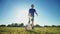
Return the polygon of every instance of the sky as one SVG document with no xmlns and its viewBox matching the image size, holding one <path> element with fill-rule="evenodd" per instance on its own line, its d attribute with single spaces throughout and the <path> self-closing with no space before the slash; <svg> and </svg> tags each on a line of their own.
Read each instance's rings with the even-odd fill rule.
<svg viewBox="0 0 60 34">
<path fill-rule="evenodd" d="M 60 9 L 59 11 L 60 5 L 60 1 L 58 0 L 0 0 L 0 26 L 2 24 L 4 24 L 8 25 L 6 24 L 17 23 L 24 23 L 26 25 L 28 22 L 28 14 L 30 7 L 31 9 L 31 4 L 34 4 L 34 8 L 38 14 L 38 15 L 37 17 L 35 13 L 34 22 L 34 24 L 38 24 L 43 26 L 44 25 L 60 25 Z"/>
</svg>

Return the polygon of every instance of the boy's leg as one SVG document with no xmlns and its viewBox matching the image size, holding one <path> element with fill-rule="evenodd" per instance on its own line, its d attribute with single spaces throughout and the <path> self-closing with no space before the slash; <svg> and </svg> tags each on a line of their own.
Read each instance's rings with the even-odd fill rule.
<svg viewBox="0 0 60 34">
<path fill-rule="evenodd" d="M 28 23 L 30 23 L 30 16 L 29 19 Z"/>
<path fill-rule="evenodd" d="M 32 29 L 34 29 L 34 21 L 32 21 Z"/>
<path fill-rule="evenodd" d="M 34 21 L 32 21 L 32 28 L 34 25 Z"/>
<path fill-rule="evenodd" d="M 32 17 L 32 29 L 34 29 L 34 17 Z"/>
</svg>

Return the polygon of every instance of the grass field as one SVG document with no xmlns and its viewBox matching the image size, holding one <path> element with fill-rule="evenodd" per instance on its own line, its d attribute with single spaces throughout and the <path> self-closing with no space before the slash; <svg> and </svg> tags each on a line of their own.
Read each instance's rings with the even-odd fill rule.
<svg viewBox="0 0 60 34">
<path fill-rule="evenodd" d="M 33 29 L 35 30 L 28 31 L 24 29 L 26 28 L 22 27 L 0 27 L 0 34 L 60 34 L 60 27 L 40 27 L 42 28 L 38 27 L 40 28 L 36 27 Z"/>
</svg>

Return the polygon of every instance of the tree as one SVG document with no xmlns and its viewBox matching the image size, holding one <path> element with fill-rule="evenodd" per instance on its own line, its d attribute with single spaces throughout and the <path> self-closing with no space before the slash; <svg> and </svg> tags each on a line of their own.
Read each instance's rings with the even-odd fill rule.
<svg viewBox="0 0 60 34">
<path fill-rule="evenodd" d="M 14 27 L 18 27 L 18 24 L 16 23 L 12 23 L 11 26 Z"/>
<path fill-rule="evenodd" d="M 59 27 L 60 27 L 60 25 L 56 26 Z"/>
<path fill-rule="evenodd" d="M 22 23 L 18 25 L 21 27 L 23 27 L 25 25 Z"/>
<path fill-rule="evenodd" d="M 42 27 L 40 25 L 36 24 L 35 27 Z"/>
<path fill-rule="evenodd" d="M 6 25 L 2 25 L 4 24 L 0 25 L 0 27 L 6 27 Z"/>
<path fill-rule="evenodd" d="M 19 24 L 15 23 L 15 27 L 18 27 L 18 25 Z"/>
<path fill-rule="evenodd" d="M 54 25 L 52 25 L 52 27 L 57 27 Z"/>
<path fill-rule="evenodd" d="M 48 27 L 48 25 L 44 25 L 44 27 Z"/>
<path fill-rule="evenodd" d="M 7 27 L 11 27 L 12 26 L 8 24 Z"/>
<path fill-rule="evenodd" d="M 11 23 L 13 24 L 8 24 L 7 27 L 23 27 L 24 25 L 22 22 L 21 24 L 15 23 Z"/>
</svg>

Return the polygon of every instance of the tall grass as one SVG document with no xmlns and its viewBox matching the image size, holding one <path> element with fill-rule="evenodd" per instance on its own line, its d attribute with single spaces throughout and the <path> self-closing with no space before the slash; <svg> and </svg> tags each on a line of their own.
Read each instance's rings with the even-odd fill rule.
<svg viewBox="0 0 60 34">
<path fill-rule="evenodd" d="M 39 28 L 41 27 L 36 27 L 32 30 L 28 31 L 23 27 L 0 27 L 0 34 L 60 34 L 60 27 L 43 27 Z"/>
</svg>

